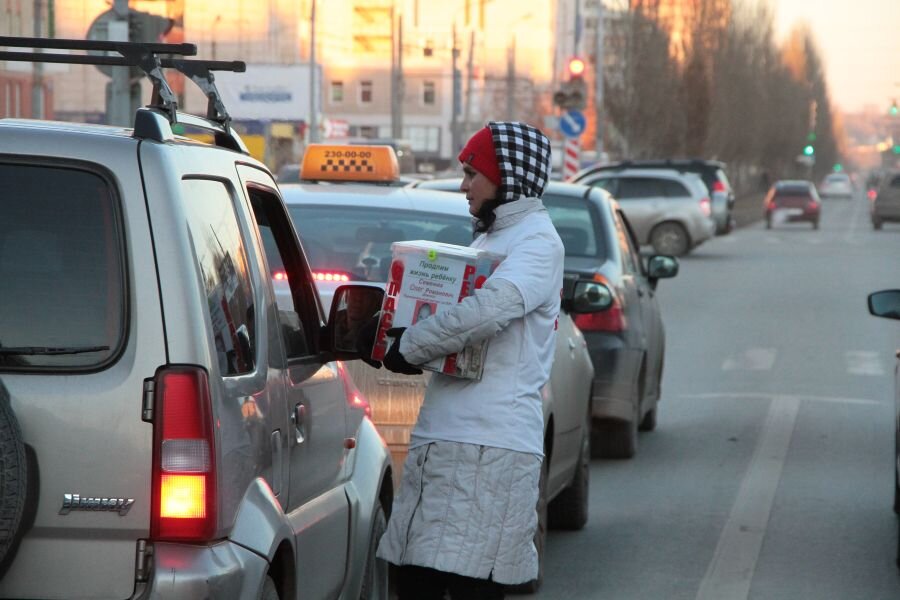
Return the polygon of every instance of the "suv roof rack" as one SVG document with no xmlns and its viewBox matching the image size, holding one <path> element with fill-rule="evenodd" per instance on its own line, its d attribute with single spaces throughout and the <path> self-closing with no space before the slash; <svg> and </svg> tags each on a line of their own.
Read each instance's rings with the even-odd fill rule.
<svg viewBox="0 0 900 600">
<path fill-rule="evenodd" d="M 216 61 L 173 58 L 173 56 L 195 56 L 197 51 L 196 45 L 188 43 L 177 44 L 34 38 L 0 36 L 0 47 L 115 52 L 118 56 L 79 54 L 16 52 L 0 51 L 0 61 L 38 62 L 138 67 L 148 76 L 153 86 L 150 104 L 135 115 L 134 137 L 148 138 L 161 142 L 175 138 L 170 126 L 179 123 L 212 131 L 217 145 L 247 153 L 247 148 L 236 132 L 230 127 L 231 120 L 216 86 L 213 71 L 246 72 L 246 64 L 242 61 Z M 163 72 L 163 68 L 172 68 L 182 73 L 202 90 L 208 101 L 205 118 L 177 112 L 177 98 L 168 83 Z M 166 128 L 157 116 L 164 116 L 168 124 Z"/>
</svg>

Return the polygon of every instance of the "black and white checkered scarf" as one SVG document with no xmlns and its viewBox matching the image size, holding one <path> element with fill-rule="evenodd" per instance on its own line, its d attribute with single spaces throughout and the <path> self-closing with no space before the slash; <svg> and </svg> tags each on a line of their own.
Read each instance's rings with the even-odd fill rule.
<svg viewBox="0 0 900 600">
<path fill-rule="evenodd" d="M 498 200 L 502 203 L 511 202 L 524 197 L 541 198 L 550 175 L 551 165 L 550 161 L 551 153 L 550 140 L 539 130 L 522 122 L 489 122 L 488 126 L 491 130 L 494 148 L 497 154 L 501 179 Z"/>
</svg>

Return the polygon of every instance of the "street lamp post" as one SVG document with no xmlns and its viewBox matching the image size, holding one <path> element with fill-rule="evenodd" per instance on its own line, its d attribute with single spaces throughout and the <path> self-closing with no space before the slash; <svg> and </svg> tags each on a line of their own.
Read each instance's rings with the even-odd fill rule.
<svg viewBox="0 0 900 600">
<path fill-rule="evenodd" d="M 310 50 L 309 54 L 310 62 L 310 86 L 309 107 L 310 111 L 308 132 L 309 130 L 309 142 L 314 143 L 319 142 L 318 127 L 316 109 L 316 17 L 316 0 L 311 0 L 310 27 Z"/>
</svg>

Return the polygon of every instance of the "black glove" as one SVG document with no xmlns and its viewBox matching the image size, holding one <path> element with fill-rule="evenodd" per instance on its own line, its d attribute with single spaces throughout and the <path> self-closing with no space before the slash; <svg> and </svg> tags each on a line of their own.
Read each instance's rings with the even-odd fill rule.
<svg viewBox="0 0 900 600">
<path fill-rule="evenodd" d="M 355 344 L 357 351 L 361 354 L 360 358 L 367 364 L 376 369 L 380 369 L 382 365 L 379 361 L 372 359 L 371 356 L 377 333 L 379 320 L 379 316 L 375 315 L 366 323 L 360 329 Z"/>
<path fill-rule="evenodd" d="M 417 375 L 422 374 L 422 370 L 407 362 L 400 352 L 399 349 L 401 337 L 406 328 L 393 328 L 386 332 L 387 336 L 393 337 L 394 340 L 384 358 L 383 363 L 385 367 L 392 372 L 409 375 Z"/>
</svg>

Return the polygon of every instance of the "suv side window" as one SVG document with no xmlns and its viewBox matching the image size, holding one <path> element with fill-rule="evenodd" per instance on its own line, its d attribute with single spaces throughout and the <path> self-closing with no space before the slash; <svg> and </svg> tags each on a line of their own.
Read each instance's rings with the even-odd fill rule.
<svg viewBox="0 0 900 600">
<path fill-rule="evenodd" d="M 619 194 L 615 197 L 619 200 L 639 199 L 643 198 L 665 196 L 659 179 L 644 177 L 622 177 L 619 183 Z"/>
<path fill-rule="evenodd" d="M 610 193 L 613 197 L 617 197 L 617 193 L 618 187 L 616 178 L 603 178 L 599 179 L 596 179 L 589 184 L 594 187 L 598 187 L 605 190 Z"/>
<path fill-rule="evenodd" d="M 254 350 L 256 346 L 254 297 L 245 248 L 234 207 L 234 199 L 230 190 L 220 181 L 200 179 L 187 179 L 182 182 L 186 199 L 185 206 L 197 264 L 207 299 L 218 362 L 222 376 L 232 376 L 253 371 L 255 364 Z"/>
<path fill-rule="evenodd" d="M 126 330 L 126 282 L 118 197 L 111 182 L 99 172 L 76 165 L 69 166 L 15 163 L 0 163 L 0 348 L 0 369 L 94 370 L 112 361 L 124 343 Z"/>
<path fill-rule="evenodd" d="M 317 351 L 316 335 L 321 325 L 317 304 L 317 291 L 313 282 L 306 262 L 301 254 L 294 229 L 280 199 L 271 191 L 249 185 L 247 190 L 257 227 L 261 237 L 275 295 L 282 338 L 288 360 L 314 355 Z"/>
<path fill-rule="evenodd" d="M 665 196 L 671 198 L 690 198 L 690 193 L 686 187 L 682 184 L 680 182 L 668 179 L 660 179 L 659 182 L 663 190 Z"/>
</svg>

